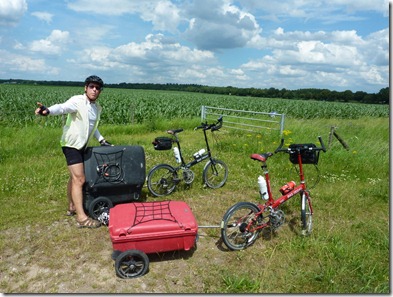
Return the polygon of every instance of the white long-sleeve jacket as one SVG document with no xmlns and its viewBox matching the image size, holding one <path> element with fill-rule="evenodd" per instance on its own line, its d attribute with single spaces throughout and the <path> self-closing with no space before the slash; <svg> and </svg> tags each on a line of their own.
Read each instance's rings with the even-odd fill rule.
<svg viewBox="0 0 393 297">
<path fill-rule="evenodd" d="M 59 115 L 68 114 L 65 126 L 63 128 L 63 132 L 60 143 L 63 146 L 72 147 L 78 149 L 82 149 L 89 141 L 92 135 L 99 141 L 104 139 L 97 128 L 99 121 L 102 108 L 98 103 L 90 103 L 90 102 L 85 94 L 73 96 L 65 102 L 48 107 L 49 111 L 49 115 Z"/>
</svg>

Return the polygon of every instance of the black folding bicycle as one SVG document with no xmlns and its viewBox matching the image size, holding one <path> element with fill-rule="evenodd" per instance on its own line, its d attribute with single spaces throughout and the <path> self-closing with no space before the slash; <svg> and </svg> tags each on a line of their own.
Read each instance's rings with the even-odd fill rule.
<svg viewBox="0 0 393 297">
<path fill-rule="evenodd" d="M 225 183 L 228 177 L 228 166 L 222 161 L 213 157 L 209 143 L 206 131 L 210 130 L 213 133 L 222 127 L 223 121 L 222 116 L 214 123 L 208 125 L 207 121 L 194 129 L 195 130 L 202 129 L 207 149 L 203 149 L 193 155 L 193 160 L 187 163 L 184 160 L 178 135 L 184 129 L 173 129 L 166 132 L 173 137 L 157 137 L 153 142 L 155 150 L 168 150 L 172 148 L 172 144 L 177 143 L 174 148 L 175 157 L 179 165 L 175 167 L 168 164 L 159 164 L 155 166 L 149 171 L 147 179 L 147 185 L 150 192 L 155 196 L 165 196 L 171 194 L 179 183 L 183 180 L 186 184 L 190 184 L 194 181 L 195 175 L 191 168 L 202 161 L 207 160 L 203 172 L 203 180 L 206 186 L 214 189 L 222 187 Z"/>
</svg>

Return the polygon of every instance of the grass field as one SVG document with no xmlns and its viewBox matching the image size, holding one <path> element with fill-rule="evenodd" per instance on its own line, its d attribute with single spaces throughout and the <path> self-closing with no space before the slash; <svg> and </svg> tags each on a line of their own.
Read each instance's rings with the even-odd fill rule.
<svg viewBox="0 0 393 297">
<path fill-rule="evenodd" d="M 229 252 L 221 242 L 219 228 L 200 228 L 197 248 L 190 252 L 176 252 L 150 256 L 150 271 L 143 278 L 123 280 L 116 277 L 111 257 L 112 247 L 107 228 L 103 227 L 95 230 L 76 229 L 74 218 L 65 217 L 67 171 L 59 143 L 61 124 L 48 124 L 52 119 L 31 120 L 29 124 L 16 123 L 0 125 L 0 163 L 2 171 L 0 178 L 0 199 L 2 206 L 0 244 L 2 264 L 0 268 L 0 292 L 8 293 L 390 293 L 389 182 L 389 120 L 387 116 L 352 118 L 303 118 L 287 117 L 285 135 L 286 143 L 315 142 L 320 134 L 328 145 L 330 127 L 337 126 L 337 133 L 350 145 L 347 151 L 335 138 L 327 152 L 319 156 L 320 181 L 311 192 L 314 206 L 314 230 L 311 236 L 302 239 L 290 230 L 289 221 L 300 216 L 299 199 L 290 200 L 283 208 L 287 222 L 273 234 L 259 238 L 254 245 L 243 251 Z M 223 188 L 215 190 L 203 188 L 201 181 L 202 165 L 195 167 L 196 180 L 190 189 L 181 188 L 166 199 L 186 201 L 192 208 L 199 225 L 218 225 L 229 206 L 240 201 L 258 202 L 257 178 L 260 173 L 260 166 L 249 158 L 250 153 L 272 151 L 277 147 L 280 137 L 275 132 L 263 131 L 259 134 L 240 133 L 225 129 L 225 125 L 212 141 L 213 152 L 229 165 L 229 180 Z M 117 124 L 103 123 L 99 131 L 114 144 L 142 145 L 145 149 L 147 169 L 161 162 L 175 164 L 171 151 L 154 151 L 151 141 L 157 136 L 164 136 L 166 129 L 182 127 L 186 130 L 181 135 L 184 151 L 188 157 L 203 146 L 202 132 L 192 130 L 200 121 L 198 115 L 136 124 Z M 285 154 L 273 156 L 269 162 L 274 195 L 278 196 L 278 189 L 288 181 L 296 180 L 296 172 Z M 316 182 L 317 172 L 311 164 L 306 169 L 306 177 L 310 186 Z M 142 200 L 157 201 L 148 192 L 144 187 Z"/>
</svg>

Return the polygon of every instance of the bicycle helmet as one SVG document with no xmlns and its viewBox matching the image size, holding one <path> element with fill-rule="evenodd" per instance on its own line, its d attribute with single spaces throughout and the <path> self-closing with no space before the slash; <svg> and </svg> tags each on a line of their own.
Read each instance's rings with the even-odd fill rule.
<svg viewBox="0 0 393 297">
<path fill-rule="evenodd" d="M 88 85 L 90 83 L 96 83 L 100 85 L 102 88 L 103 86 L 103 80 L 99 77 L 95 75 L 92 75 L 88 77 L 85 80 L 85 85 Z"/>
</svg>

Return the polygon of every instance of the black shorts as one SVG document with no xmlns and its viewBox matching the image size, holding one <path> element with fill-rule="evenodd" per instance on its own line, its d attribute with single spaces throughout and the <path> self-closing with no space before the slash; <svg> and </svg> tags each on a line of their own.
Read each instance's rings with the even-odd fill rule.
<svg viewBox="0 0 393 297">
<path fill-rule="evenodd" d="M 68 166 L 84 162 L 84 152 L 85 148 L 83 148 L 79 150 L 74 148 L 68 147 L 62 147 L 63 154 L 65 155 L 66 161 Z"/>
</svg>

